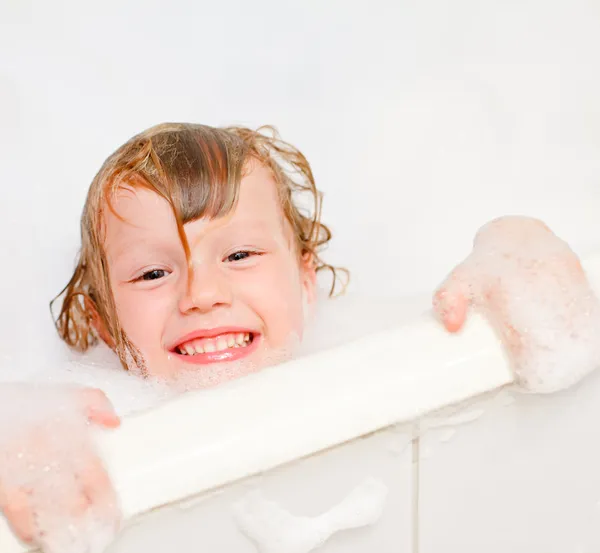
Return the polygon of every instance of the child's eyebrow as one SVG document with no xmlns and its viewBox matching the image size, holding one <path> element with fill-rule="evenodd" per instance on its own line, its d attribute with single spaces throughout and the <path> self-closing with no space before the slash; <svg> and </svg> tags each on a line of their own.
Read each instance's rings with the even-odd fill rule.
<svg viewBox="0 0 600 553">
<path fill-rule="evenodd" d="M 230 229 L 251 230 L 265 231 L 268 232 L 272 230 L 270 225 L 262 221 L 258 220 L 254 220 L 250 221 L 238 221 L 232 222 L 229 226 Z"/>
<path fill-rule="evenodd" d="M 168 245 L 141 239 L 136 240 L 125 240 L 117 245 L 114 249 L 108 256 L 110 260 L 114 262 L 127 257 L 128 258 L 133 257 L 137 254 L 158 253 L 171 253 L 173 249 L 173 245 L 168 246 Z"/>
<path fill-rule="evenodd" d="M 172 253 L 174 245 L 172 242 L 167 243 L 155 238 L 147 239 L 149 238 L 136 237 L 138 238 L 118 238 L 112 248 L 107 248 L 113 250 L 109 256 L 110 260 L 114 262 L 125 257 L 130 257 L 138 253 Z M 264 233 L 273 238 L 273 229 L 271 225 L 260 220 L 239 220 L 230 222 L 221 229 L 215 229 L 209 233 L 221 230 L 228 232 L 243 232 L 247 231 Z M 202 234 L 193 241 L 198 243 L 198 239 L 202 240 Z M 178 238 L 177 245 L 180 245 Z"/>
</svg>

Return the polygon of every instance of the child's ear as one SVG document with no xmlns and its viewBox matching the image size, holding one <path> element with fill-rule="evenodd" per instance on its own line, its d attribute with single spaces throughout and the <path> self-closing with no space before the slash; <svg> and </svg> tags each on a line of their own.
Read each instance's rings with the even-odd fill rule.
<svg viewBox="0 0 600 553">
<path fill-rule="evenodd" d="M 306 300 L 308 304 L 312 304 L 316 300 L 317 284 L 315 259 L 313 253 L 306 252 L 302 255 L 301 262 L 302 284 Z"/>
<path fill-rule="evenodd" d="M 90 324 L 100 339 L 108 345 L 111 349 L 115 350 L 115 343 L 98 312 L 93 302 L 87 298 L 85 300 L 86 309 L 90 316 Z"/>
</svg>

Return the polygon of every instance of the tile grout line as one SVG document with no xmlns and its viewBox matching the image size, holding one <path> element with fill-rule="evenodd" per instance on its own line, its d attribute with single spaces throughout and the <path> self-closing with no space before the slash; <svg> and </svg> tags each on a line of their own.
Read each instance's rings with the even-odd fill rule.
<svg viewBox="0 0 600 553">
<path fill-rule="evenodd" d="M 412 488 L 411 495 L 412 503 L 411 510 L 412 522 L 411 526 L 412 530 L 412 545 L 411 549 L 412 553 L 419 553 L 419 498 L 420 492 L 419 488 L 420 478 L 420 432 L 419 423 L 417 422 L 413 425 L 412 452 Z"/>
</svg>

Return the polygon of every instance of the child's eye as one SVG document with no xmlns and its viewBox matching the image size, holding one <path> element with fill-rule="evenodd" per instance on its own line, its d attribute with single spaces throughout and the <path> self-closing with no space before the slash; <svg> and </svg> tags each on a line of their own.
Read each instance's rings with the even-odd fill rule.
<svg viewBox="0 0 600 553">
<path fill-rule="evenodd" d="M 252 252 L 246 251 L 239 251 L 231 254 L 227 257 L 227 261 L 232 262 L 240 261 L 249 257 L 251 257 L 250 256 Z"/>
<path fill-rule="evenodd" d="M 144 273 L 140 278 L 140 280 L 147 281 L 156 280 L 164 277 L 167 276 L 167 271 L 162 269 L 154 269 Z"/>
<path fill-rule="evenodd" d="M 237 251 L 233 253 L 226 257 L 226 262 L 237 262 L 242 261 L 256 255 L 261 255 L 261 252 L 246 250 L 240 250 L 242 251 Z"/>
</svg>

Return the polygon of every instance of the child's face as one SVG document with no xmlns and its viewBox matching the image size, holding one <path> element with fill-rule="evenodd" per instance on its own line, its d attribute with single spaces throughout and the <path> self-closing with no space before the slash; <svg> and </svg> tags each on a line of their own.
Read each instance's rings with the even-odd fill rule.
<svg viewBox="0 0 600 553">
<path fill-rule="evenodd" d="M 291 347 L 301 338 L 304 324 L 304 304 L 314 300 L 315 273 L 310 262 L 299 258 L 290 226 L 282 213 L 275 180 L 267 168 L 255 163 L 241 182 L 237 207 L 228 215 L 214 220 L 197 220 L 184 226 L 191 253 L 192 277 L 188 279 L 188 267 L 171 208 L 160 196 L 144 188 L 122 189 L 114 202 L 115 210 L 123 220 L 109 212 L 106 217 L 106 235 L 105 242 L 110 280 L 120 324 L 130 340 L 142 354 L 147 372 L 151 375 L 200 387 L 216 384 L 248 373 L 289 356 Z"/>
</svg>

